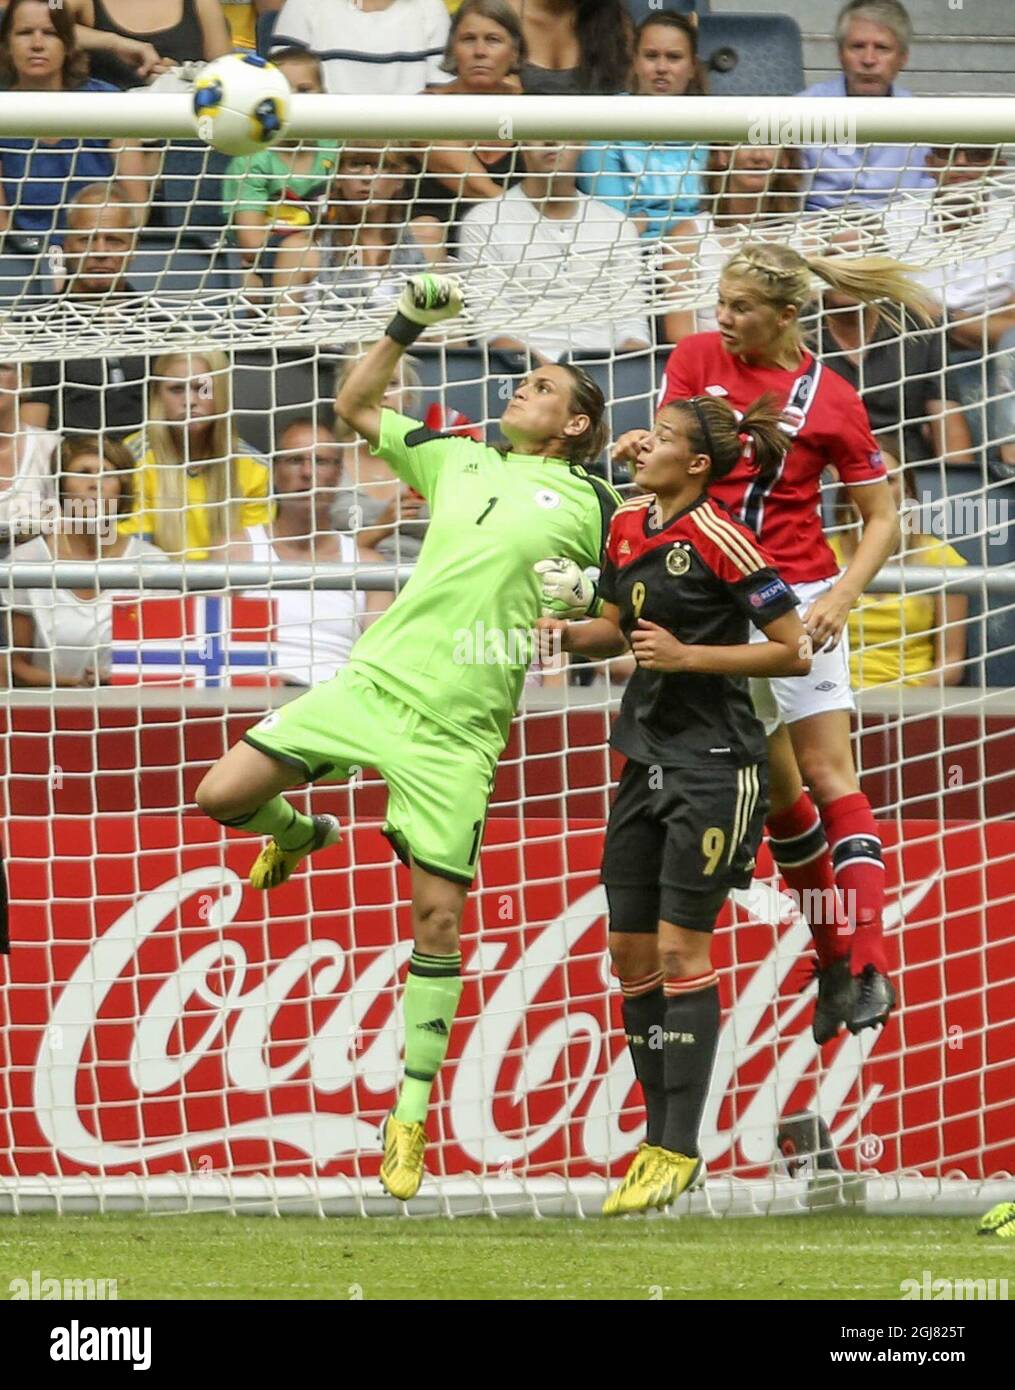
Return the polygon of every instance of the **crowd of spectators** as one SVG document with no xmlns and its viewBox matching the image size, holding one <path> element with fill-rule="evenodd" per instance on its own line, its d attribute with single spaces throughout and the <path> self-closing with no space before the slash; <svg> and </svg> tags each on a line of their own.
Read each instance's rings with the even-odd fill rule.
<svg viewBox="0 0 1015 1390">
<path fill-rule="evenodd" d="M 475 343 L 511 373 L 534 363 L 644 355 L 716 324 L 710 306 L 722 263 L 749 234 L 806 249 L 872 247 L 916 263 L 938 304 L 939 324 L 895 327 L 844 295 L 824 294 L 809 328 L 824 360 L 862 392 L 880 445 L 903 470 L 929 462 L 980 467 L 1002 482 L 1015 475 L 1015 250 L 1010 249 L 1011 199 L 998 176 L 1000 152 L 991 148 L 707 146 L 688 142 L 514 140 L 509 131 L 486 142 L 447 140 L 396 147 L 368 141 L 283 142 L 222 169 L 221 235 L 250 309 L 299 321 L 323 304 L 369 313 L 396 298 L 404 276 L 431 265 L 464 270 L 484 312 Z M 151 357 L 135 351 L 0 365 L 0 526 L 16 539 L 23 517 L 96 499 L 106 523 L 76 535 L 36 534 L 9 552 L 16 558 L 221 558 L 413 561 L 426 532 L 426 505 L 353 436 L 308 417 L 289 425 L 267 458 L 238 435 L 230 359 L 216 351 L 174 351 Z M 234 49 L 268 48 L 295 92 L 402 96 L 583 94 L 689 98 L 709 92 L 695 16 L 661 8 L 637 23 L 619 0 L 68 0 L 9 0 L 0 23 L 0 86 L 23 92 L 128 90 Z M 159 141 L 0 138 L 0 233 L 3 255 L 48 265 L 51 294 L 32 310 L 43 324 L 71 326 L 95 314 L 158 317 L 159 304 L 132 285 L 130 266 L 146 227 L 160 227 L 164 149 Z M 10 681 L 22 685 L 84 685 L 107 680 L 111 604 L 99 591 L 27 590 L 10 613 Z M 805 95 L 901 99 L 913 25 L 899 0 L 847 0 L 836 27 L 841 74 Z M 281 679 L 307 685 L 338 668 L 362 625 L 391 595 L 287 592 L 277 666 Z M 962 664 L 944 636 L 961 619 L 951 599 L 938 610 L 905 611 L 906 632 L 937 630 L 941 640 L 881 679 L 959 679 Z M 392 387 L 388 402 L 408 414 L 423 414 L 420 382 L 410 361 Z M 653 291 L 691 286 L 694 304 L 652 316 Z M 885 616 L 884 599 L 856 616 L 863 634 Z M 850 519 L 840 514 L 843 555 L 851 543 Z M 939 543 L 931 563 L 955 563 Z M 904 558 L 926 549 L 909 538 Z"/>
</svg>

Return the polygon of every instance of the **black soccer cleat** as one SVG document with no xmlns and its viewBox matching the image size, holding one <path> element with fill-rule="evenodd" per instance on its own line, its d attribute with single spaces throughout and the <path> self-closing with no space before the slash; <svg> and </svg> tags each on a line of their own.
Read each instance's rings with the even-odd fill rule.
<svg viewBox="0 0 1015 1390">
<path fill-rule="evenodd" d="M 818 983 L 818 993 L 812 1025 L 812 1031 L 815 1042 L 822 1045 L 833 1039 L 843 1024 L 850 1022 L 857 1000 L 857 979 L 851 974 L 848 956 L 834 961 L 823 969 L 819 968 L 816 972 Z"/>
<path fill-rule="evenodd" d="M 896 1002 L 896 991 L 886 976 L 877 971 L 873 964 L 868 964 L 855 982 L 857 986 L 855 1004 L 847 1022 L 850 1033 L 855 1035 L 866 1028 L 884 1024 Z"/>
</svg>

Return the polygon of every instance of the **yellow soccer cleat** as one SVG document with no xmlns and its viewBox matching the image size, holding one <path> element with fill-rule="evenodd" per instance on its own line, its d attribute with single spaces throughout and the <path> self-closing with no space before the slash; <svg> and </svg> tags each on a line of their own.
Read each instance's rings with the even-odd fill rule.
<svg viewBox="0 0 1015 1390">
<path fill-rule="evenodd" d="M 309 841 L 299 849 L 285 850 L 272 838 L 262 850 L 250 870 L 249 881 L 255 889 L 267 891 L 278 886 L 286 881 L 303 858 L 325 847 L 339 843 L 342 837 L 338 820 L 332 815 L 318 815 L 312 817 L 314 833 Z"/>
<path fill-rule="evenodd" d="M 384 1154 L 380 1170 L 380 1181 L 390 1195 L 401 1201 L 409 1201 L 419 1189 L 424 1173 L 423 1161 L 426 1143 L 425 1127 L 420 1123 L 409 1123 L 398 1121 L 392 1112 L 386 1119 L 383 1128 Z"/>
<path fill-rule="evenodd" d="M 985 1214 L 978 1225 L 977 1232 L 981 1235 L 993 1235 L 1000 1238 L 1015 1240 L 1015 1201 L 1006 1201 L 998 1204 Z"/>
<path fill-rule="evenodd" d="M 700 1158 L 687 1156 L 657 1147 L 649 1153 L 643 1161 L 642 1170 L 627 1192 L 622 1210 L 626 1213 L 641 1212 L 654 1208 L 662 1209 L 672 1204 L 684 1191 L 700 1185 L 704 1178 L 704 1164 Z"/>
<path fill-rule="evenodd" d="M 621 1215 L 631 1211 L 639 1211 L 643 1209 L 639 1197 L 641 1177 L 646 1166 L 655 1155 L 663 1153 L 662 1149 L 643 1141 L 639 1146 L 620 1184 L 609 1193 L 602 1207 L 602 1214 L 606 1216 Z M 635 1200 L 635 1205 L 628 1205 L 630 1200 Z"/>
<path fill-rule="evenodd" d="M 700 1186 L 704 1179 L 704 1164 L 700 1157 L 692 1157 L 663 1149 L 644 1177 L 649 1196 L 645 1207 L 662 1209 L 672 1204 L 684 1191 Z"/>
</svg>

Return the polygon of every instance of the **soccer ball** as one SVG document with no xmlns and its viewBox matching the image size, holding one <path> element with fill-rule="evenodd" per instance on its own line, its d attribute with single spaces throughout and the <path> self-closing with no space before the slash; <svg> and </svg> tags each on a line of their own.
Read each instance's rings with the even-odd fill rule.
<svg viewBox="0 0 1015 1390">
<path fill-rule="evenodd" d="M 244 53 L 224 56 L 204 66 L 194 83 L 193 108 L 199 136 L 222 153 L 234 156 L 252 155 L 273 144 L 283 136 L 289 119 L 291 89 L 285 76 L 280 69 L 257 55 Z"/>
</svg>

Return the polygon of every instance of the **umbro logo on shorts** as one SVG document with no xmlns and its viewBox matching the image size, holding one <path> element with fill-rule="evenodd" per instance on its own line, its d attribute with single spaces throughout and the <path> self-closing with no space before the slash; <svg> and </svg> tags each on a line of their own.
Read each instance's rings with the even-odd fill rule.
<svg viewBox="0 0 1015 1390">
<path fill-rule="evenodd" d="M 836 682 L 827 680 L 820 683 L 814 687 L 816 691 L 824 693 L 830 692 L 836 688 Z"/>
</svg>

